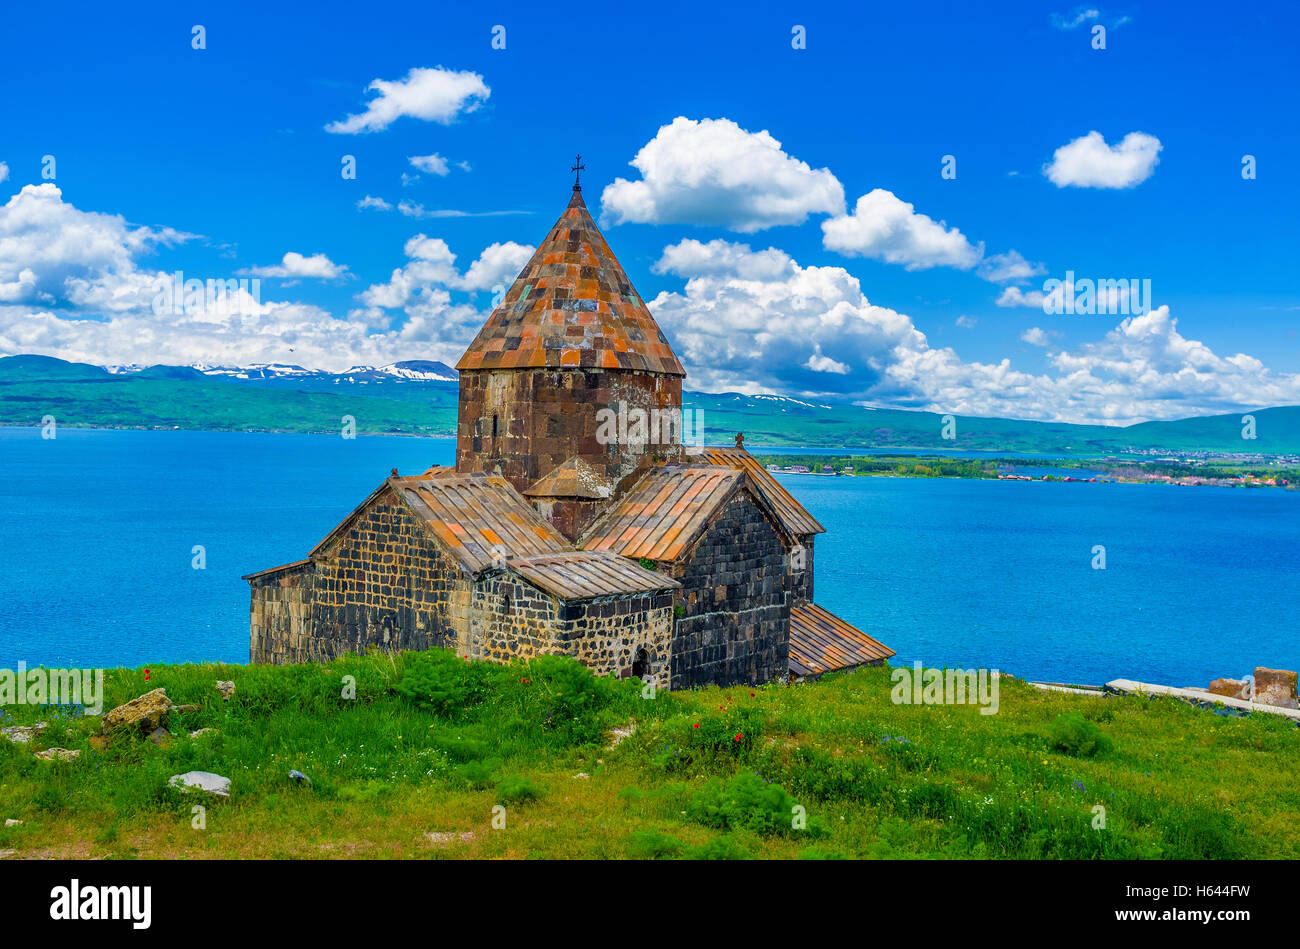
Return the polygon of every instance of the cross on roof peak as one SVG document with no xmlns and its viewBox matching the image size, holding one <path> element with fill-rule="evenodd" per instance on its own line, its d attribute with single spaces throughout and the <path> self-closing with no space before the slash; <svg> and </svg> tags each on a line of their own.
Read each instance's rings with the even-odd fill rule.
<svg viewBox="0 0 1300 949">
<path fill-rule="evenodd" d="M 573 189 L 576 191 L 581 191 L 580 178 L 580 174 L 581 170 L 585 170 L 585 166 L 581 161 L 581 156 L 579 152 L 575 159 L 575 164 L 569 169 L 575 173 L 575 181 Z"/>
</svg>

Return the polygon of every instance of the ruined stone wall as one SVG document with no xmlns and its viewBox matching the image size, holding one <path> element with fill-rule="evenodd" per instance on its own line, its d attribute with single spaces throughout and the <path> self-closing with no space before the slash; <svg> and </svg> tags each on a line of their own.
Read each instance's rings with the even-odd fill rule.
<svg viewBox="0 0 1300 949">
<path fill-rule="evenodd" d="M 250 661 L 284 663 L 326 660 L 345 652 L 363 652 L 373 645 L 387 651 L 422 650 L 437 646 L 457 648 L 469 638 L 470 583 L 454 561 L 425 536 L 418 520 L 388 491 L 375 500 L 313 563 L 293 571 L 253 579 Z"/>
<path fill-rule="evenodd" d="M 683 584 L 677 599 L 685 611 L 677 619 L 672 646 L 671 675 L 674 689 L 709 684 L 761 683 L 783 676 L 788 670 L 789 626 L 792 581 L 788 568 L 786 543 L 777 529 L 748 494 L 739 491 L 707 529 L 688 562 L 674 566 L 670 573 Z"/>
<path fill-rule="evenodd" d="M 502 474 L 521 491 L 576 454 L 617 482 L 634 471 L 644 455 L 680 452 L 680 436 L 675 447 L 660 445 L 601 444 L 597 437 L 599 408 L 617 409 L 620 404 L 650 412 L 681 409 L 681 377 L 623 370 L 575 369 L 488 370 L 463 372 L 460 377 L 456 466 L 461 473 L 485 472 Z"/>
</svg>

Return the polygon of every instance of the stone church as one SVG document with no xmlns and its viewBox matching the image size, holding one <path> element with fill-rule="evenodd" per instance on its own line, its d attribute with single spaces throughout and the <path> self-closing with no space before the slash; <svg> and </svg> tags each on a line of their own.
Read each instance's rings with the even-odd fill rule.
<svg viewBox="0 0 1300 949">
<path fill-rule="evenodd" d="M 456 464 L 402 477 L 395 471 L 301 560 L 246 576 L 251 589 L 250 661 L 279 663 L 327 660 L 346 651 L 452 649 L 462 656 L 500 661 L 546 653 L 571 654 L 601 675 L 652 677 L 660 689 L 803 678 L 885 661 L 894 651 L 813 602 L 814 539 L 825 530 L 743 447 L 689 448 L 681 437 L 683 369 L 669 343 L 608 246 L 575 186 L 568 206 L 460 360 Z M 643 417 L 677 419 L 657 433 L 608 420 Z"/>
</svg>

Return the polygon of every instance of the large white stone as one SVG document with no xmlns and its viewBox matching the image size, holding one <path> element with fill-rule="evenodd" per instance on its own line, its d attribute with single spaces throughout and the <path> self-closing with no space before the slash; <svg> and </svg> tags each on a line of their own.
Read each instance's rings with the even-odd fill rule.
<svg viewBox="0 0 1300 949">
<path fill-rule="evenodd" d="M 204 791 L 219 796 L 228 798 L 230 794 L 230 779 L 214 773 L 199 771 L 192 771 L 186 773 L 172 776 L 169 780 L 169 785 L 184 791 L 192 788 Z"/>
</svg>

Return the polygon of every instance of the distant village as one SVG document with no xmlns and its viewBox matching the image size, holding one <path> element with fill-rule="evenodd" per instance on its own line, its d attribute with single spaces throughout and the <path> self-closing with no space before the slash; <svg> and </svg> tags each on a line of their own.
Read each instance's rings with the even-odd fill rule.
<svg viewBox="0 0 1300 949">
<path fill-rule="evenodd" d="M 1039 459 L 1007 458 L 978 460 L 940 456 L 872 456 L 851 462 L 839 457 L 812 463 L 808 459 L 771 461 L 764 465 L 770 473 L 818 476 L 864 476 L 953 477 L 997 480 L 1093 483 L 1149 483 L 1181 486 L 1278 487 L 1293 489 L 1300 477 L 1300 459 L 1270 458 L 1262 464 L 1246 465 L 1247 458 L 1210 457 L 1208 453 L 1198 458 L 1165 456 L 1141 461 L 1113 456 L 1093 459 Z"/>
</svg>

